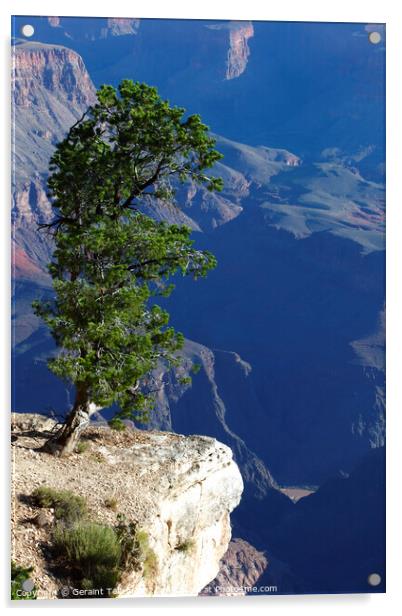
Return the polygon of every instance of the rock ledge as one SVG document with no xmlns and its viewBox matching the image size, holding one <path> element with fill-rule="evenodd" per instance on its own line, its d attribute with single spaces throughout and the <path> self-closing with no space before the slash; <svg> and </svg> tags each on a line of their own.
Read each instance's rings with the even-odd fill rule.
<svg viewBox="0 0 402 616">
<path fill-rule="evenodd" d="M 55 598 L 62 583 L 47 570 L 47 564 L 38 548 L 39 544 L 49 540 L 47 526 L 37 528 L 32 521 L 36 513 L 25 498 L 39 485 L 71 490 L 86 497 L 92 518 L 107 523 L 115 523 L 117 513 L 105 507 L 105 501 L 112 496 L 118 501 L 118 512 L 135 521 L 148 533 L 150 545 L 156 554 L 158 565 L 157 574 L 151 583 L 146 584 L 140 574 L 132 574 L 126 578 L 119 589 L 119 596 L 167 595 L 197 595 L 218 573 L 220 560 L 226 551 L 231 537 L 230 513 L 239 503 L 243 488 L 243 482 L 230 448 L 212 438 L 204 436 L 184 436 L 171 433 L 141 431 L 129 429 L 121 434 L 104 427 L 89 427 L 82 437 L 89 444 L 84 453 L 74 454 L 66 459 L 53 457 L 38 450 L 52 426 L 52 421 L 37 415 L 13 414 L 12 424 L 13 444 L 13 558 L 20 564 L 28 566 L 33 564 L 38 575 L 39 598 Z"/>
</svg>

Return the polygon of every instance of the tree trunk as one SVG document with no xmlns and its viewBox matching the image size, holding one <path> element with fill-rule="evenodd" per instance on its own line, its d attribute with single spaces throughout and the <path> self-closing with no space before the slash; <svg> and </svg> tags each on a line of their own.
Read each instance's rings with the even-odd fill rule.
<svg viewBox="0 0 402 616">
<path fill-rule="evenodd" d="M 50 438 L 44 445 L 45 450 L 59 456 L 66 456 L 74 452 L 74 450 L 80 438 L 82 432 L 89 424 L 90 416 L 94 411 L 93 405 L 89 402 L 86 390 L 81 390 L 77 389 L 75 403 L 67 418 L 66 422 L 55 435 Z"/>
</svg>

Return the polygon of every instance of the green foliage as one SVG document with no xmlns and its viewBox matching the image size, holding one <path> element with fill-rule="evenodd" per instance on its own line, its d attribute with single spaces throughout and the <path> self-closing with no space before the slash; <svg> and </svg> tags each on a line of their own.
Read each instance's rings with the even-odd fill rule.
<svg viewBox="0 0 402 616">
<path fill-rule="evenodd" d="M 150 547 L 148 534 L 143 530 L 139 529 L 136 533 L 136 537 L 140 550 L 142 556 L 143 568 L 143 577 L 147 582 L 151 582 L 155 577 L 157 573 L 158 567 L 158 563 L 156 555 L 153 549 Z"/>
<path fill-rule="evenodd" d="M 114 527 L 86 521 L 77 523 L 70 528 L 60 524 L 55 529 L 53 540 L 53 550 L 56 558 L 65 571 L 81 589 L 89 590 L 115 588 L 124 572 L 135 571 L 143 571 L 144 578 L 149 581 L 155 576 L 157 569 L 157 560 L 155 554 L 149 545 L 147 532 L 138 529 L 135 522 L 127 522 L 124 515 L 118 514 L 118 524 Z"/>
<path fill-rule="evenodd" d="M 191 372 L 194 374 L 198 374 L 201 368 L 201 364 L 198 364 L 194 363 L 191 368 Z"/>
<path fill-rule="evenodd" d="M 149 545 L 149 540 L 147 532 L 137 528 L 136 522 L 128 522 L 123 514 L 118 514 L 118 523 L 115 528 L 115 530 L 120 542 L 122 553 L 121 566 L 125 569 L 139 571 L 142 567 L 144 578 L 149 581 L 156 575 L 158 566 L 156 554 Z"/>
<path fill-rule="evenodd" d="M 138 535 L 137 524 L 134 522 L 128 522 L 123 514 L 117 514 L 118 523 L 115 527 L 115 532 L 121 547 L 121 564 L 124 569 L 137 571 L 141 569 L 143 558 L 142 546 L 138 539 Z"/>
<path fill-rule="evenodd" d="M 88 450 L 89 446 L 89 443 L 85 441 L 79 441 L 75 448 L 75 453 L 81 454 Z"/>
<path fill-rule="evenodd" d="M 118 539 L 114 531 L 111 527 L 89 522 L 81 522 L 69 528 L 64 527 L 60 525 L 56 527 L 54 535 L 54 546 L 55 554 L 63 561 L 73 577 L 80 583 L 81 588 L 88 590 L 114 588 L 120 576 L 121 547 Z"/>
<path fill-rule="evenodd" d="M 11 563 L 11 600 L 29 600 L 36 599 L 36 590 L 35 586 L 29 591 L 25 590 L 23 585 L 25 581 L 30 579 L 32 577 L 33 567 L 26 568 L 18 565 L 13 561 Z"/>
<path fill-rule="evenodd" d="M 181 552 L 189 552 L 195 547 L 195 543 L 193 539 L 188 539 L 176 545 L 175 549 Z"/>
<path fill-rule="evenodd" d="M 98 92 L 98 100 L 70 130 L 66 138 L 58 145 L 52 158 L 48 183 L 54 214 L 52 223 L 41 225 L 53 233 L 55 248 L 49 271 L 52 276 L 55 300 L 34 302 L 35 313 L 45 321 L 62 353 L 49 360 L 49 367 L 58 376 L 73 384 L 80 393 L 80 398 L 102 407 L 117 405 L 120 416 L 146 422 L 153 403 L 144 383 L 145 378 L 162 359 L 168 366 L 178 366 L 181 362 L 179 353 L 185 339 L 169 325 L 169 314 L 155 303 L 155 297 L 168 295 L 174 290 L 168 279 L 179 273 L 197 278 L 204 275 L 217 264 L 214 256 L 207 251 L 196 250 L 190 237 L 191 230 L 184 226 L 172 225 L 149 218 L 140 209 L 175 198 L 172 183 L 190 181 L 213 190 L 222 189 L 222 179 L 205 174 L 222 156 L 214 149 L 215 142 L 198 115 L 185 116 L 185 110 L 161 99 L 156 89 L 145 84 L 124 80 L 117 90 L 111 86 L 102 86 Z"/>
<path fill-rule="evenodd" d="M 126 426 L 125 424 L 120 417 L 116 416 L 115 415 L 108 423 L 109 427 L 114 430 L 117 431 L 121 432 L 126 430 Z"/>
<path fill-rule="evenodd" d="M 87 513 L 87 506 L 84 498 L 75 494 L 70 491 L 61 491 L 45 486 L 41 486 L 32 492 L 32 497 L 36 505 L 43 508 L 54 508 L 55 518 L 67 524 L 71 524 L 85 517 Z"/>
<path fill-rule="evenodd" d="M 184 385 L 191 385 L 192 383 L 192 378 L 191 374 L 195 375 L 199 372 L 201 368 L 201 364 L 195 363 L 191 365 L 190 372 L 191 373 L 186 376 L 178 376 L 177 374 L 177 380 L 179 384 Z"/>
</svg>

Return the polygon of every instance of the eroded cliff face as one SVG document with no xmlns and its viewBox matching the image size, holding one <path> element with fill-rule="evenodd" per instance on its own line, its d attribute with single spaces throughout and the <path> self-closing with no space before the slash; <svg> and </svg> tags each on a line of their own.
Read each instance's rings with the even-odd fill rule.
<svg viewBox="0 0 402 616">
<path fill-rule="evenodd" d="M 197 595 L 205 585 L 205 581 L 213 579 L 219 570 L 219 561 L 227 550 L 231 536 L 231 530 L 229 513 L 239 504 L 243 486 L 238 466 L 233 462 L 231 449 L 212 438 L 201 436 L 184 437 L 177 434 L 147 434 L 147 442 L 133 448 L 127 455 L 136 459 L 141 468 L 148 469 L 158 479 L 152 484 L 152 517 L 148 514 L 149 522 L 144 524 L 147 528 L 160 566 L 157 576 L 148 587 L 145 580 L 139 586 L 134 578 L 133 585 L 125 587 L 125 593 L 167 595 Z"/>
<path fill-rule="evenodd" d="M 83 30 L 80 26 L 82 23 L 82 19 L 72 20 L 71 18 L 55 17 L 48 17 L 47 20 L 49 25 L 54 28 L 61 28 L 65 35 L 74 40 L 87 39 L 93 40 L 100 39 L 104 39 L 110 36 L 120 36 L 133 35 L 137 34 L 140 24 L 140 20 L 135 18 L 99 18 L 93 21 L 88 28 Z"/>
<path fill-rule="evenodd" d="M 107 18 L 107 26 L 108 32 L 113 36 L 117 36 L 132 35 L 137 33 L 140 25 L 140 20 L 133 18 Z"/>
<path fill-rule="evenodd" d="M 168 595 L 197 595 L 218 573 L 221 559 L 227 550 L 231 536 L 230 513 L 239 504 L 243 488 L 242 478 L 229 448 L 213 438 L 202 436 L 183 436 L 170 433 L 145 432 L 128 429 L 125 433 L 116 433 L 105 427 L 90 427 L 84 435 L 89 447 L 84 453 L 74 454 L 66 460 L 43 454 L 38 448 L 53 425 L 52 420 L 36 415 L 24 415 L 14 414 L 13 419 L 13 559 L 21 565 L 34 566 L 34 579 L 40 598 L 56 598 L 61 587 L 72 583 L 59 573 L 55 573 L 38 545 L 51 545 L 51 525 L 39 528 L 32 522 L 36 511 L 29 503 L 29 496 L 36 487 L 44 485 L 57 489 L 68 489 L 87 498 L 91 519 L 111 524 L 115 522 L 117 513 L 105 507 L 105 500 L 112 495 L 118 503 L 118 511 L 137 524 L 147 533 L 150 545 L 156 557 L 156 572 L 151 578 L 144 575 L 144 571 L 133 572 L 123 577 L 118 589 L 119 596 Z"/>
<path fill-rule="evenodd" d="M 13 46 L 12 79 L 13 105 L 13 205 L 12 214 L 14 239 L 18 261 L 15 265 L 14 272 L 19 279 L 34 280 L 32 263 L 43 271 L 42 280 L 46 278 L 46 265 L 51 255 L 49 237 L 37 231 L 37 222 L 48 222 L 52 216 L 51 206 L 46 193 L 46 183 L 49 161 L 55 146 L 65 135 L 68 129 L 80 118 L 87 107 L 96 101 L 96 91 L 80 55 L 73 50 L 62 46 L 35 42 L 24 42 Z M 211 193 L 202 187 L 196 187 L 190 183 L 180 188 L 177 197 L 180 207 L 155 204 L 152 214 L 172 222 L 184 223 L 197 230 L 211 230 L 237 217 L 243 210 L 242 201 L 248 197 L 250 182 L 242 173 L 218 162 L 216 172 L 224 179 L 225 187 L 222 193 Z M 140 20 L 113 18 L 104 23 L 104 35 L 134 34 L 138 28 Z M 62 27 L 63 18 L 51 17 L 48 22 L 54 27 Z M 233 51 L 231 62 L 239 62 L 239 51 Z M 243 33 L 244 27 L 234 25 L 234 31 Z"/>
<path fill-rule="evenodd" d="M 93 101 L 94 87 L 81 58 L 75 51 L 61 46 L 49 45 L 37 43 L 25 43 L 13 47 L 13 96 L 15 104 L 25 107 L 39 105 L 38 86 L 42 86 L 46 91 L 55 94 L 60 102 L 69 102 L 72 113 L 77 105 L 85 107 Z"/>
<path fill-rule="evenodd" d="M 56 143 L 62 139 L 69 127 L 80 118 L 84 110 L 95 101 L 95 88 L 87 72 L 80 56 L 72 50 L 59 46 L 36 43 L 25 43 L 13 46 L 12 69 L 13 117 L 13 165 L 12 208 L 13 236 L 18 252 L 17 273 L 28 279 L 32 277 L 32 267 L 25 268 L 24 264 L 30 261 L 43 267 L 49 256 L 49 240 L 42 234 L 38 233 L 36 223 L 49 220 L 51 216 L 51 207 L 46 192 L 46 178 L 49 161 Z"/>
<path fill-rule="evenodd" d="M 254 30 L 252 22 L 231 22 L 228 54 L 227 58 L 226 79 L 230 80 L 238 77 L 245 71 L 250 54 L 250 50 L 248 44 L 248 39 L 254 36 Z"/>
</svg>

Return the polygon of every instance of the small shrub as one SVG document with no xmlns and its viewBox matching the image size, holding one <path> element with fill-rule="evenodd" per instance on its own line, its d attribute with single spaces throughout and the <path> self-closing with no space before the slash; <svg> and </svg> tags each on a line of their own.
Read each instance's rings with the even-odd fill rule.
<svg viewBox="0 0 402 616">
<path fill-rule="evenodd" d="M 32 494 L 35 504 L 39 507 L 48 508 L 53 507 L 58 492 L 48 487 L 42 486 L 35 489 Z"/>
<path fill-rule="evenodd" d="M 104 456 L 101 452 L 97 451 L 96 451 L 92 453 L 92 459 L 99 463 L 103 463 L 106 461 Z"/>
<path fill-rule="evenodd" d="M 193 374 L 198 374 L 202 366 L 201 364 L 195 363 L 194 363 L 190 369 Z"/>
<path fill-rule="evenodd" d="M 189 552 L 194 548 L 195 544 L 194 540 L 192 539 L 188 539 L 176 545 L 175 549 L 182 552 Z"/>
<path fill-rule="evenodd" d="M 117 511 L 118 507 L 118 500 L 114 497 L 107 497 L 104 502 L 106 507 L 114 511 Z"/>
<path fill-rule="evenodd" d="M 124 431 L 126 430 L 126 426 L 122 419 L 118 417 L 113 417 L 108 423 L 109 427 L 116 431 Z"/>
<path fill-rule="evenodd" d="M 150 547 L 147 533 L 137 528 L 136 522 L 128 522 L 122 514 L 118 514 L 118 524 L 113 527 L 87 521 L 78 521 L 72 526 L 67 527 L 63 524 L 57 524 L 53 538 L 53 550 L 55 558 L 65 570 L 67 576 L 71 577 L 80 588 L 86 590 L 115 588 L 123 573 L 127 571 L 143 571 L 144 579 L 149 583 L 154 578 L 157 571 L 157 559 L 155 553 Z"/>
<path fill-rule="evenodd" d="M 137 529 L 137 522 L 128 522 L 122 513 L 118 517 L 118 523 L 115 530 L 120 542 L 122 553 L 121 567 L 125 570 L 132 570 L 139 571 L 143 567 L 143 575 L 146 580 L 152 579 L 155 575 L 157 571 L 157 558 L 155 553 L 149 545 L 149 540 L 148 535 L 143 529 Z"/>
<path fill-rule="evenodd" d="M 38 507 L 49 508 L 54 508 L 55 518 L 67 524 L 71 524 L 85 517 L 87 510 L 86 502 L 84 498 L 75 494 L 70 491 L 59 491 L 49 487 L 42 486 L 34 490 L 32 496 L 35 503 Z"/>
<path fill-rule="evenodd" d="M 155 553 L 149 545 L 149 538 L 147 533 L 143 530 L 138 530 L 136 533 L 136 539 L 138 543 L 143 563 L 143 575 L 144 579 L 148 581 L 152 580 L 155 576 L 157 572 L 157 558 Z"/>
<path fill-rule="evenodd" d="M 54 549 L 56 553 L 70 570 L 72 575 L 78 582 L 82 588 L 88 589 L 114 588 L 120 576 L 120 568 L 122 552 L 119 540 L 113 528 L 92 522 L 77 523 L 73 528 L 57 527 L 54 534 Z"/>
<path fill-rule="evenodd" d="M 88 450 L 89 444 L 88 442 L 84 441 L 79 441 L 75 448 L 75 453 L 80 454 L 81 454 Z"/>
<path fill-rule="evenodd" d="M 29 600 L 36 599 L 36 589 L 34 585 L 28 592 L 23 586 L 26 581 L 30 579 L 33 571 L 33 567 L 26 568 L 19 566 L 12 560 L 11 567 L 11 600 Z"/>
<path fill-rule="evenodd" d="M 136 522 L 128 522 L 123 514 L 118 514 L 118 522 L 115 528 L 115 532 L 121 547 L 121 568 L 124 570 L 129 570 L 140 571 L 143 560 L 142 547 L 139 542 L 137 534 L 138 534 Z"/>
</svg>

